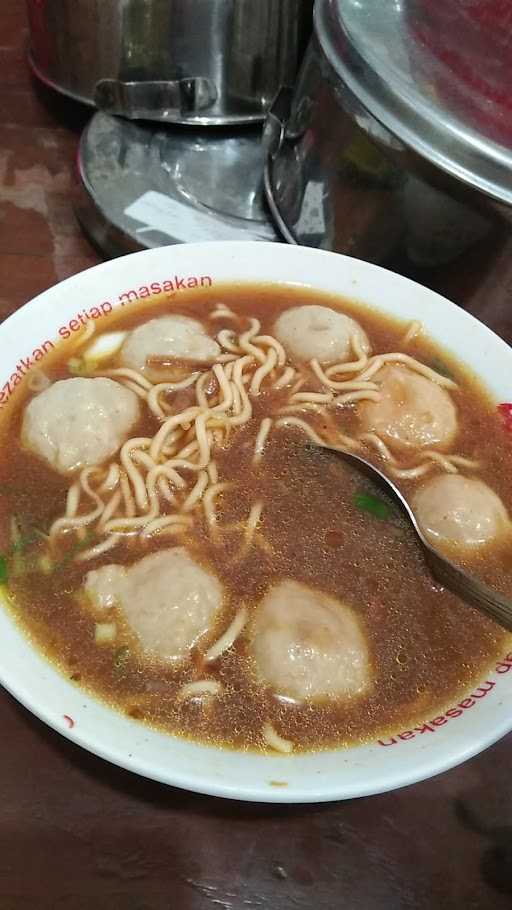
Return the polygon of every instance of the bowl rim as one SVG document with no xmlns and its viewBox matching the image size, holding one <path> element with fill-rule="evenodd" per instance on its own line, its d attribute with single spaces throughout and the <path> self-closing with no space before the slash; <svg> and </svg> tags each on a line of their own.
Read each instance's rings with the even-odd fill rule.
<svg viewBox="0 0 512 910">
<path fill-rule="evenodd" d="M 370 795 L 400 788 L 436 775 L 465 761 L 494 743 L 512 729 L 512 716 L 502 711 L 498 722 L 484 723 L 479 735 L 453 737 L 453 744 L 433 758 L 428 749 L 416 762 L 405 761 L 395 773 L 386 765 L 367 780 L 349 784 L 341 778 L 339 786 L 322 784 L 322 772 L 314 769 L 315 760 L 327 752 L 299 754 L 288 759 L 253 754 L 258 763 L 266 766 L 266 783 L 242 784 L 208 770 L 215 753 L 242 756 L 247 754 L 196 743 L 146 727 L 109 707 L 97 697 L 67 681 L 61 672 L 34 647 L 7 610 L 3 608 L 0 612 L 0 636 L 3 629 L 14 648 L 20 647 L 24 657 L 49 685 L 61 690 L 64 683 L 75 696 L 74 701 L 86 703 L 99 716 L 106 712 L 119 718 L 137 741 L 141 726 L 147 738 L 163 740 L 172 749 L 185 742 L 204 756 L 199 761 L 200 770 L 170 768 L 125 751 L 107 738 L 91 734 L 86 723 L 67 729 L 63 714 L 48 706 L 15 667 L 0 663 L 0 683 L 22 704 L 42 721 L 72 742 L 113 764 L 159 782 L 204 794 L 246 801 L 277 803 L 323 802 Z M 287 246 L 273 242 L 236 241 L 222 242 L 193 243 L 182 247 L 169 246 L 134 253 L 94 266 L 63 281 L 43 292 L 20 308 L 0 325 L 0 350 L 6 338 L 25 326 L 32 316 L 45 318 L 47 307 L 76 291 L 78 298 L 85 284 L 101 285 L 103 277 L 112 276 L 112 282 L 130 273 L 139 264 L 163 261 L 167 257 L 190 261 L 196 256 L 218 255 L 227 267 L 231 255 L 239 272 L 244 257 L 263 260 L 279 251 L 277 271 L 305 261 L 333 263 L 352 274 L 369 277 L 385 289 L 386 283 L 396 283 L 411 294 L 426 297 L 437 311 L 441 306 L 453 315 L 457 324 L 472 326 L 478 338 L 485 341 L 512 364 L 512 349 L 485 325 L 450 301 L 413 281 L 376 265 L 334 253 L 305 247 Z M 283 761 L 303 761 L 309 785 L 268 788 L 268 775 L 285 768 Z M 348 764 L 360 746 L 328 752 Z M 281 284 L 305 286 L 307 282 L 290 280 L 282 275 Z M 378 311 L 393 314 L 384 306 L 373 304 Z M 231 278 L 232 283 L 243 283 L 242 278 Z M 364 306 L 373 307 L 369 300 L 361 300 Z M 277 283 L 275 279 L 265 279 L 264 283 Z M 352 297 L 358 299 L 357 284 Z M 315 281 L 311 280 L 309 287 L 315 290 Z M 339 296 L 351 296 L 344 289 Z M 221 278 L 220 283 L 229 283 L 229 279 Z M 51 314 L 56 326 L 58 316 Z M 509 684 L 512 695 L 512 672 Z"/>
</svg>

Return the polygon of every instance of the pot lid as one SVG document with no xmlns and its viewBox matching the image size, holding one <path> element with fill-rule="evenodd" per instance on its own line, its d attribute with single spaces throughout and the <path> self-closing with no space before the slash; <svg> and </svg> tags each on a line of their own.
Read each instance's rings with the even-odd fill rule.
<svg viewBox="0 0 512 910">
<path fill-rule="evenodd" d="M 419 154 L 458 179 L 501 201 L 512 205 L 512 5 L 509 0 L 344 0 L 318 0 L 315 9 L 315 31 L 323 51 L 335 71 L 364 107 L 383 125 Z"/>
</svg>

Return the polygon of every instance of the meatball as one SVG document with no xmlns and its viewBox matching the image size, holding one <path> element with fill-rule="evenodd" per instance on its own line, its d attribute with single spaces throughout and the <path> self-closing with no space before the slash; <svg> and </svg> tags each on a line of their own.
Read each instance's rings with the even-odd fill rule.
<svg viewBox="0 0 512 910">
<path fill-rule="evenodd" d="M 306 362 L 315 358 L 322 364 L 348 361 L 352 357 L 351 336 L 356 336 L 362 349 L 367 353 L 370 349 L 369 339 L 361 326 L 351 318 L 332 309 L 317 305 L 307 305 L 289 309 L 281 314 L 274 325 L 274 333 L 292 359 L 298 362 Z"/>
<path fill-rule="evenodd" d="M 419 524 L 426 535 L 435 543 L 475 548 L 490 543 L 509 529 L 509 521 L 506 509 L 497 494 L 481 480 L 457 475 L 441 475 L 429 480 L 417 490 L 411 502 Z"/>
<path fill-rule="evenodd" d="M 147 366 L 147 359 L 151 356 L 203 362 L 210 362 L 220 354 L 220 346 L 206 333 L 202 323 L 189 317 L 180 315 L 172 315 L 151 320 L 141 325 L 130 332 L 121 349 L 121 361 L 123 365 L 140 371 L 151 377 L 158 378 L 156 371 Z"/>
<path fill-rule="evenodd" d="M 96 606 L 106 608 L 117 606 L 138 639 L 143 650 L 150 657 L 176 662 L 185 660 L 194 646 L 211 630 L 222 604 L 223 590 L 218 578 L 193 560 L 184 547 L 177 547 L 152 553 L 130 566 L 108 565 L 89 572 L 85 582 L 85 592 Z"/>
<path fill-rule="evenodd" d="M 387 364 L 373 378 L 380 385 L 381 401 L 363 401 L 359 407 L 359 416 L 363 431 L 376 433 L 392 448 L 405 451 L 422 448 L 444 448 L 451 444 L 457 434 L 457 413 L 456 408 L 448 392 L 431 380 L 411 370 L 407 366 Z"/>
<path fill-rule="evenodd" d="M 365 692 L 370 686 L 369 656 L 364 635 L 352 608 L 323 593 L 292 580 L 285 580 L 270 590 L 260 604 L 250 632 L 250 646 L 258 677 L 278 695 L 298 702 L 356 697 Z"/>
<path fill-rule="evenodd" d="M 42 458 L 53 468 L 63 475 L 85 467 L 98 465 L 114 455 L 128 437 L 140 414 L 139 401 L 135 393 L 109 378 L 71 378 L 56 382 L 31 400 L 25 409 L 21 433 L 21 441 L 23 446 Z"/>
</svg>

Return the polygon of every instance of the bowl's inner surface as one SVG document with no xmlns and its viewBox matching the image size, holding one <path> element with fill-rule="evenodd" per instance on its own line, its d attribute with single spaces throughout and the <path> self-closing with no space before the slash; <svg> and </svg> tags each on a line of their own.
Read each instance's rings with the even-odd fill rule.
<svg viewBox="0 0 512 910">
<path fill-rule="evenodd" d="M 195 740 L 243 750 L 301 752 L 390 738 L 393 730 L 407 730 L 438 714 L 474 686 L 507 648 L 502 631 L 432 581 L 411 529 L 390 503 L 355 470 L 304 445 L 309 436 L 353 446 L 390 472 L 411 498 L 421 491 L 436 510 L 436 482 L 469 481 L 455 505 L 458 533 L 472 535 L 469 548 L 452 539 L 440 539 L 454 557 L 487 582 L 512 595 L 509 526 L 493 499 L 489 508 L 485 490 L 490 489 L 505 513 L 512 505 L 507 429 L 501 412 L 471 373 L 430 339 L 419 323 L 399 321 L 344 298 L 285 286 L 239 285 L 196 288 L 176 302 L 163 293 L 98 315 L 89 310 L 64 325 L 60 342 L 20 383 L 3 415 L 0 466 L 2 575 L 16 620 L 64 675 L 134 719 Z M 109 377 L 139 411 L 119 441 L 135 443 L 72 471 L 62 470 L 64 454 L 79 460 L 83 451 L 83 409 L 75 383 L 72 404 L 51 401 L 29 422 L 31 401 L 43 402 L 56 383 Z M 199 320 L 208 345 L 176 352 L 174 334 L 166 354 L 159 341 L 140 365 L 128 361 L 129 334 L 114 338 L 123 344 L 108 356 L 97 354 L 97 337 L 115 332 L 131 333 L 173 313 Z M 325 307 L 312 321 L 283 327 L 282 319 L 293 307 Z M 342 351 L 343 327 L 324 325 L 325 313 L 350 315 L 347 349 Z M 476 479 L 484 498 L 473 507 L 486 512 L 476 529 L 470 501 Z M 168 566 L 166 553 L 179 547 L 186 560 Z M 98 579 L 107 580 L 107 600 L 99 603 Z M 65 441 L 54 424 L 68 421 Z"/>
</svg>

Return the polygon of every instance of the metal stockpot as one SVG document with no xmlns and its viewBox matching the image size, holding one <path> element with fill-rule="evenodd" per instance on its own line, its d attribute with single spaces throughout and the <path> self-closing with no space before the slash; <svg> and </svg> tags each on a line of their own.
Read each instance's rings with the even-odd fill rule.
<svg viewBox="0 0 512 910">
<path fill-rule="evenodd" d="M 412 2 L 382 4 L 382 0 L 317 0 L 314 17 L 314 33 L 295 88 L 282 90 L 270 110 L 265 129 L 267 152 L 265 183 L 267 199 L 278 227 L 289 242 L 320 247 L 379 262 L 403 252 L 415 265 L 428 266 L 448 262 L 490 231 L 498 215 L 509 220 L 512 209 L 512 152 L 484 133 L 481 122 L 469 122 L 453 104 L 454 91 L 448 99 L 433 90 L 433 74 L 443 66 L 417 41 L 414 16 L 421 15 L 422 5 Z M 460 84 L 457 99 L 463 96 L 467 86 Z"/>
<path fill-rule="evenodd" d="M 104 111 L 129 117 L 198 125 L 223 125 L 254 122 L 262 119 L 280 85 L 293 81 L 310 34 L 313 0 L 139 0 L 27 0 L 31 41 L 30 60 L 35 73 L 47 84 L 83 102 L 95 104 Z"/>
</svg>

